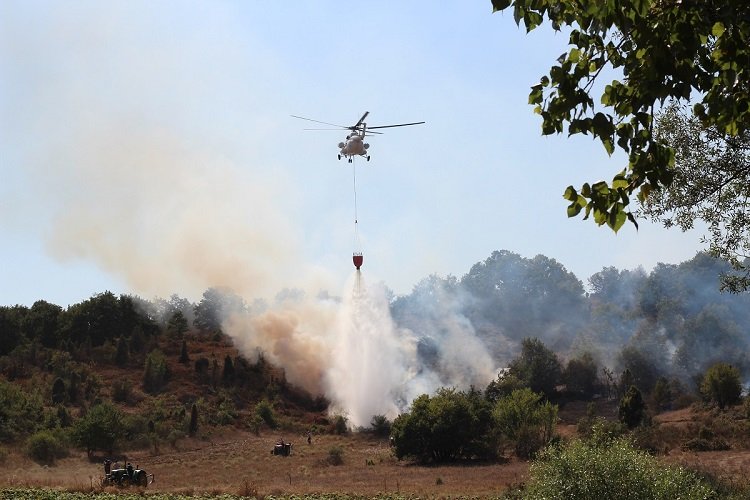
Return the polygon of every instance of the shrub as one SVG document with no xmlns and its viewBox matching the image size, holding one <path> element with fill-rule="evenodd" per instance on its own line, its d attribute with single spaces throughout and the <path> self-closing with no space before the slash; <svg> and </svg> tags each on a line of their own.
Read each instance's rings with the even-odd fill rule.
<svg viewBox="0 0 750 500">
<path fill-rule="evenodd" d="M 334 434 L 341 435 L 345 434 L 348 430 L 347 422 L 347 418 L 342 415 L 336 415 L 333 420 L 332 426 L 332 430 Z"/>
<path fill-rule="evenodd" d="M 514 441 L 516 454 L 521 458 L 529 458 L 550 441 L 557 418 L 558 407 L 548 402 L 542 402 L 542 395 L 534 392 L 529 388 L 512 391 L 509 396 L 501 397 L 495 404 L 493 412 L 494 422 L 501 433 Z"/>
<path fill-rule="evenodd" d="M 153 393 L 160 391 L 166 383 L 169 376 L 169 372 L 166 360 L 162 352 L 158 350 L 154 350 L 148 354 L 146 358 L 143 379 L 143 388 L 146 392 Z"/>
<path fill-rule="evenodd" d="M 126 403 L 130 398 L 132 393 L 130 384 L 126 380 L 122 380 L 118 379 L 112 383 L 112 398 L 115 402 Z"/>
<path fill-rule="evenodd" d="M 645 419 L 645 405 L 641 393 L 635 385 L 631 385 L 620 401 L 618 413 L 620 421 L 632 429 L 640 424 Z"/>
<path fill-rule="evenodd" d="M 343 458 L 343 449 L 339 446 L 335 446 L 330 448 L 328 452 L 327 462 L 331 465 L 342 465 L 344 461 Z"/>
<path fill-rule="evenodd" d="M 598 443 L 576 440 L 564 448 L 549 448 L 542 455 L 539 460 L 533 463 L 530 470 L 530 479 L 523 497 L 532 499 L 543 498 L 588 499 L 702 499 L 715 497 L 715 493 L 709 485 L 701 481 L 695 474 L 680 467 L 660 465 L 656 459 L 643 451 L 636 450 L 628 440 L 621 438 Z"/>
<path fill-rule="evenodd" d="M 264 399 L 256 403 L 255 411 L 255 415 L 268 425 L 272 429 L 276 429 L 278 426 L 273 408 L 271 404 L 268 400 Z"/>
<path fill-rule="evenodd" d="M 67 449 L 63 442 L 54 435 L 52 431 L 47 430 L 43 430 L 35 433 L 29 437 L 26 443 L 26 452 L 29 457 L 40 464 L 54 464 L 56 459 L 67 456 Z"/>
</svg>

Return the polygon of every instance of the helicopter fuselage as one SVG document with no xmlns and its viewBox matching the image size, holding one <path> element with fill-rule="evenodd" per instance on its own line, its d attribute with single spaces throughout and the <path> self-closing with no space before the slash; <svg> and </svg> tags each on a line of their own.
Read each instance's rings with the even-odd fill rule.
<svg viewBox="0 0 750 500">
<path fill-rule="evenodd" d="M 364 142 L 363 137 L 356 133 L 353 133 L 348 135 L 345 142 L 339 143 L 340 152 L 339 155 L 339 159 L 343 156 L 351 162 L 352 156 L 361 156 L 366 157 L 369 162 L 369 157 L 367 153 L 370 144 Z"/>
</svg>

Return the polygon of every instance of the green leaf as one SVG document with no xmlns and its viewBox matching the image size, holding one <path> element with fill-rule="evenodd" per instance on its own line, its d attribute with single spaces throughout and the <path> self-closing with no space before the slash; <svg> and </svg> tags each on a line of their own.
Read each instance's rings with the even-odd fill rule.
<svg viewBox="0 0 750 500">
<path fill-rule="evenodd" d="M 613 141 L 609 138 L 604 138 L 606 139 L 602 139 L 602 142 L 608 154 L 608 155 L 612 155 L 614 151 L 614 146 Z"/>
<path fill-rule="evenodd" d="M 509 6 L 510 6 L 511 2 L 511 0 L 492 0 L 493 10 L 493 12 L 495 12 L 503 10 Z"/>
<path fill-rule="evenodd" d="M 611 210 L 607 222 L 608 225 L 616 234 L 628 218 L 620 204 L 616 204 Z"/>
<path fill-rule="evenodd" d="M 578 198 L 578 194 L 576 190 L 572 186 L 568 186 L 565 191 L 563 195 L 563 198 L 567 200 L 572 202 L 576 200 Z"/>
<path fill-rule="evenodd" d="M 625 175 L 625 171 L 622 171 L 613 178 L 612 185 L 612 189 L 626 189 L 629 183 Z"/>
<path fill-rule="evenodd" d="M 610 190 L 606 182 L 602 181 L 596 183 L 591 187 L 592 191 L 603 197 L 609 195 Z"/>
<path fill-rule="evenodd" d="M 723 23 L 721 22 L 717 22 L 713 25 L 712 29 L 712 33 L 715 37 L 719 38 L 725 32 L 725 28 Z"/>
</svg>

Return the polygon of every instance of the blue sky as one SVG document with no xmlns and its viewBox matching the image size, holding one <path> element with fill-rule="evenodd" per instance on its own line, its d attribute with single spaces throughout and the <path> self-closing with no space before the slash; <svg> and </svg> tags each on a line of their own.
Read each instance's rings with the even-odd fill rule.
<svg viewBox="0 0 750 500">
<path fill-rule="evenodd" d="M 529 258 L 540 253 L 556 259 L 584 281 L 604 266 L 651 269 L 657 262 L 677 263 L 690 258 L 701 248 L 699 232 L 667 231 L 642 220 L 639 232 L 629 224 L 616 235 L 587 221 L 567 218 L 562 193 L 567 185 L 610 178 L 626 164 L 621 154 L 611 158 L 590 138 L 541 137 L 539 120 L 526 103 L 529 89 L 565 49 L 566 37 L 544 29 L 527 35 L 506 13 L 492 14 L 490 2 L 368 2 L 138 2 L 54 2 L 5 0 L 0 9 L 0 304 L 30 304 L 40 298 L 65 306 L 105 290 L 151 297 L 177 293 L 196 301 L 208 286 L 231 286 L 249 299 L 272 295 L 285 286 L 338 293 L 352 272 L 353 202 L 351 165 L 335 160 L 341 133 L 303 131 L 310 124 L 290 117 L 292 113 L 332 123 L 353 124 L 367 109 L 370 126 L 424 120 L 426 125 L 391 130 L 370 140 L 372 161 L 357 161 L 359 228 L 368 279 L 381 280 L 397 294 L 408 293 L 419 280 L 432 273 L 461 276 L 495 250 L 508 249 Z"/>
</svg>

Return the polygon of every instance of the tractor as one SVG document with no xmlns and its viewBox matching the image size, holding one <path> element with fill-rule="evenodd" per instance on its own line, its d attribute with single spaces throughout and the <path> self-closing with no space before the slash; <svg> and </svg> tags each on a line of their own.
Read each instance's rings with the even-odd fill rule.
<svg viewBox="0 0 750 500">
<path fill-rule="evenodd" d="M 147 474 L 145 470 L 131 467 L 133 466 L 129 464 L 124 468 L 112 469 L 107 475 L 106 473 L 103 482 L 104 486 L 110 485 L 125 486 L 133 485 L 145 487 L 154 482 L 154 474 Z"/>
<path fill-rule="evenodd" d="M 273 455 L 286 456 L 290 456 L 292 453 L 292 443 L 287 443 L 281 442 L 275 444 L 273 449 L 271 450 L 271 454 Z"/>
</svg>

